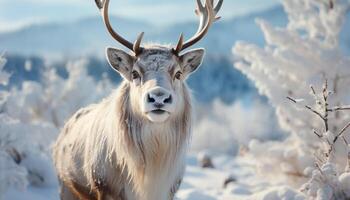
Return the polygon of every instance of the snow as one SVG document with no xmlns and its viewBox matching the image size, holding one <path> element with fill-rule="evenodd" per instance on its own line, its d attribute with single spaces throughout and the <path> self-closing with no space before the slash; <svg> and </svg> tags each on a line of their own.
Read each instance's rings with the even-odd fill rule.
<svg viewBox="0 0 350 200">
<path fill-rule="evenodd" d="M 8 190 L 3 199 L 6 200 L 6 199 L 17 200 L 25 200 L 23 199 L 30 200 L 49 200 L 47 199 L 54 200 L 58 200 L 59 198 L 59 193 L 57 187 L 39 187 L 31 186 L 24 190 L 19 190 L 12 188 L 9 190 Z"/>
<path fill-rule="evenodd" d="M 266 181 L 266 177 L 260 175 L 255 172 L 256 163 L 249 158 L 241 157 L 237 158 L 229 156 L 219 156 L 214 159 L 214 163 L 217 168 L 211 169 L 204 169 L 198 166 L 197 158 L 195 154 L 190 154 L 187 159 L 187 166 L 185 175 L 181 186 L 176 196 L 176 199 L 181 200 L 242 200 L 246 199 L 263 200 L 278 200 L 282 199 L 291 200 L 301 200 L 306 199 L 304 195 L 286 185 L 277 182 L 272 185 Z M 37 187 L 31 186 L 25 190 L 21 191 L 13 189 L 8 190 L 3 199 L 20 200 L 27 199 L 44 200 L 48 199 L 53 200 L 59 200 L 58 188 L 57 185 L 49 187 Z M 224 182 L 229 176 L 234 176 L 236 181 L 228 184 L 226 188 L 224 188 Z"/>
</svg>

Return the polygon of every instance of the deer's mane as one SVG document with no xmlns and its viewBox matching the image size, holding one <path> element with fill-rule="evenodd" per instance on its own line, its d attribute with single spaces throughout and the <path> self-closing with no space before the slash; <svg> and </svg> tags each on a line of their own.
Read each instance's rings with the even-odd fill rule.
<svg viewBox="0 0 350 200">
<path fill-rule="evenodd" d="M 101 169 L 101 163 L 108 162 L 116 162 L 126 176 L 131 180 L 142 185 L 135 185 L 135 190 L 147 188 L 147 176 L 151 176 L 162 170 L 167 169 L 171 170 L 176 166 L 172 166 L 175 160 L 179 159 L 184 155 L 187 148 L 182 148 L 188 144 L 191 128 L 192 114 L 190 93 L 185 83 L 182 88 L 184 108 L 182 112 L 161 124 L 155 124 L 150 122 L 146 119 L 132 111 L 130 101 L 130 86 L 128 82 L 124 81 L 118 90 L 107 99 L 103 101 L 101 109 L 109 109 L 108 115 L 101 117 L 95 119 L 105 119 L 104 124 L 105 130 L 99 130 L 97 126 L 93 126 L 99 134 L 93 134 L 96 138 L 92 140 L 94 144 L 94 148 L 105 147 L 105 149 L 99 149 L 97 152 L 101 154 L 108 154 L 105 156 L 91 155 L 90 163 L 94 171 L 103 171 L 108 169 Z"/>
</svg>

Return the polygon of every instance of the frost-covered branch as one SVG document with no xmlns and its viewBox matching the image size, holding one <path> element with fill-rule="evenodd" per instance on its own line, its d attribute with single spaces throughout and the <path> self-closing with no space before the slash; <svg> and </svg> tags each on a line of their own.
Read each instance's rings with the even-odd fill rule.
<svg viewBox="0 0 350 200">
<path fill-rule="evenodd" d="M 330 108 L 326 111 L 332 112 L 346 110 L 350 110 L 350 106 L 336 106 L 332 108 Z"/>
<path fill-rule="evenodd" d="M 323 122 L 325 129 L 326 133 L 329 129 L 328 119 L 329 113 L 329 112 L 333 111 L 328 108 L 329 105 L 328 100 L 328 98 L 330 93 L 328 90 L 328 81 L 326 80 L 321 94 L 322 98 L 323 99 L 319 99 L 313 86 L 310 86 L 311 90 L 311 94 L 314 96 L 316 103 L 316 105 L 321 105 L 323 109 L 320 111 L 315 110 L 317 109 L 312 108 L 312 106 L 308 105 L 304 105 L 304 107 L 310 111 L 318 116 Z M 294 103 L 298 104 L 299 102 L 291 97 L 287 97 L 287 99 L 288 99 Z M 323 114 L 321 113 L 322 111 L 323 113 Z"/>
<path fill-rule="evenodd" d="M 335 144 L 340 136 L 341 138 L 345 132 L 350 126 L 350 122 L 337 134 L 336 135 L 333 141 L 333 144 Z M 344 139 L 344 141 L 347 145 L 348 143 L 344 137 L 343 136 Z"/>
<path fill-rule="evenodd" d="M 325 120 L 325 116 L 324 116 L 319 112 L 314 109 L 310 106 L 308 105 L 304 105 L 304 107 L 310 111 L 315 114 L 320 118 L 323 120 Z M 301 102 L 291 97 L 288 97 L 286 98 L 294 103 L 299 104 L 297 103 Z"/>
<path fill-rule="evenodd" d="M 324 125 L 324 133 L 320 134 L 314 128 L 313 133 L 316 135 L 320 138 L 324 138 L 329 132 L 329 119 L 328 121 L 329 113 L 331 112 L 348 110 L 346 106 L 341 106 L 333 107 L 332 109 L 328 108 L 329 106 L 329 94 L 331 93 L 328 89 L 328 81 L 326 80 L 323 87 L 321 94 L 317 94 L 313 86 L 310 86 L 311 90 L 311 93 L 315 98 L 316 103 L 315 104 L 319 106 L 320 111 L 314 108 L 313 109 L 311 105 L 302 105 L 309 111 L 314 114 L 322 120 Z M 334 148 L 334 146 L 337 141 L 340 137 L 342 137 L 345 132 L 350 126 L 350 122 L 340 130 L 339 133 L 333 134 L 333 138 L 330 142 L 329 137 L 325 137 L 325 140 L 329 146 L 328 154 L 327 155 L 329 156 Z M 302 101 L 299 101 L 291 97 L 287 97 L 287 99 L 296 104 L 298 104 Z M 347 143 L 346 139 L 343 137 L 343 141 Z M 317 97 L 321 96 L 321 99 Z M 323 110 L 323 115 L 322 113 Z"/>
</svg>

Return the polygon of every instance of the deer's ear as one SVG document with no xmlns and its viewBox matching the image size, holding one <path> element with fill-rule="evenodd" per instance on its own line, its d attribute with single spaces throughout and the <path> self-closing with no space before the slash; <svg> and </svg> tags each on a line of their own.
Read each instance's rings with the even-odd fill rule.
<svg viewBox="0 0 350 200">
<path fill-rule="evenodd" d="M 111 67 L 119 73 L 125 78 L 129 80 L 130 80 L 131 76 L 131 73 L 134 63 L 135 58 L 124 51 L 123 50 L 109 47 L 106 49 L 107 59 Z"/>
<path fill-rule="evenodd" d="M 200 65 L 201 65 L 205 52 L 205 50 L 203 49 L 196 49 L 186 52 L 181 56 L 180 57 L 181 66 L 183 67 L 183 73 L 187 76 L 197 70 Z"/>
</svg>

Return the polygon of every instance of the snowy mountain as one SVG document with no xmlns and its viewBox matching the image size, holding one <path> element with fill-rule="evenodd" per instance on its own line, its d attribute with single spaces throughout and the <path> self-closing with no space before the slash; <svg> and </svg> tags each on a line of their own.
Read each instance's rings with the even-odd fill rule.
<svg viewBox="0 0 350 200">
<path fill-rule="evenodd" d="M 0 50 L 6 50 L 7 52 L 25 55 L 49 55 L 80 56 L 85 54 L 101 55 L 106 46 L 117 45 L 110 37 L 107 33 L 100 17 L 96 16 L 71 23 L 63 24 L 44 24 L 27 27 L 18 31 L 0 34 Z M 236 40 L 243 40 L 263 45 L 264 41 L 261 32 L 254 22 L 255 18 L 263 18 L 275 25 L 282 25 L 286 23 L 287 19 L 281 6 L 277 6 L 265 11 L 231 19 L 223 20 L 214 25 L 206 39 L 197 46 L 205 46 L 210 53 L 229 55 L 232 47 Z M 176 43 L 181 32 L 184 32 L 185 36 L 190 37 L 197 28 L 197 22 L 192 22 L 177 24 L 167 27 L 155 27 L 145 22 L 116 17 L 112 17 L 111 21 L 118 30 L 130 40 L 133 40 L 139 32 L 145 31 L 146 33 L 144 41 L 151 41 L 163 43 Z"/>
<path fill-rule="evenodd" d="M 101 46 L 106 46 L 106 44 L 114 44 L 113 42 L 107 34 L 101 18 L 97 17 L 92 18 L 87 18 L 73 23 L 61 24 L 52 24 L 34 25 L 15 32 L 0 34 L 0 49 L 5 50 L 10 53 L 14 53 L 24 55 L 36 55 L 40 56 L 47 55 L 82 55 L 87 52 L 100 51 Z M 153 29 L 147 23 L 113 17 L 110 20 L 115 23 L 118 28 L 121 29 L 123 34 L 128 34 L 137 32 L 144 29 Z"/>
</svg>

